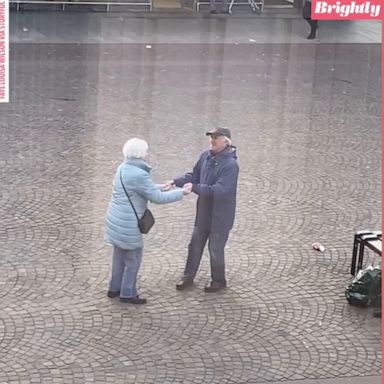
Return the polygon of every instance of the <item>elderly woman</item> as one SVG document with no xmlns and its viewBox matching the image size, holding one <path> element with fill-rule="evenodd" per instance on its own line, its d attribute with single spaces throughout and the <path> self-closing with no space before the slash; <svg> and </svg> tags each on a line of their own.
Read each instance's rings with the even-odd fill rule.
<svg viewBox="0 0 384 384">
<path fill-rule="evenodd" d="M 138 221 L 132 205 L 135 209 L 138 217 L 142 217 L 146 209 L 148 201 L 159 204 L 170 203 L 181 200 L 183 196 L 191 192 L 190 186 L 169 191 L 162 191 L 160 186 L 153 184 L 150 175 L 150 167 L 144 160 L 147 154 L 148 146 L 144 140 L 134 138 L 127 141 L 123 148 L 124 161 L 118 168 L 114 180 L 112 198 L 107 212 L 106 223 L 106 241 L 113 246 L 112 274 L 107 295 L 109 298 L 120 296 L 120 301 L 135 304 L 145 304 L 147 300 L 139 297 L 136 288 L 137 274 L 141 263 L 143 250 L 143 238 L 138 226 Z M 124 188 L 131 199 L 131 204 L 125 192 Z"/>
</svg>

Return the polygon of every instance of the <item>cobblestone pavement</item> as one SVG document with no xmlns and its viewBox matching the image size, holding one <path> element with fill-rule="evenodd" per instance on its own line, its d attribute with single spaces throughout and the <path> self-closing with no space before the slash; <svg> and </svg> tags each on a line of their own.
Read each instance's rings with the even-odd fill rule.
<svg viewBox="0 0 384 384">
<path fill-rule="evenodd" d="M 380 319 L 374 319 L 370 310 L 350 307 L 344 297 L 344 288 L 350 281 L 349 269 L 353 231 L 364 228 L 380 229 L 380 45 L 359 44 L 153 45 L 150 50 L 143 45 L 14 44 L 11 48 L 12 104 L 0 106 L 0 181 L 1 185 L 0 270 L 0 383 L 191 383 L 234 384 L 301 380 L 381 375 L 381 342 Z M 138 134 L 149 140 L 154 178 L 158 183 L 189 169 L 207 143 L 203 132 L 217 125 L 232 127 L 241 169 L 239 185 L 237 220 L 227 248 L 228 290 L 213 295 L 201 291 L 209 276 L 208 254 L 204 258 L 194 289 L 178 293 L 173 287 L 182 270 L 193 223 L 195 198 L 190 196 L 174 205 L 151 206 L 157 219 L 156 227 L 147 237 L 139 284 L 141 295 L 150 301 L 146 306 L 134 307 L 106 297 L 111 249 L 103 244 L 103 221 L 110 195 L 113 174 L 121 159 L 121 147 L 126 139 Z M 312 242 L 321 241 L 327 248 L 324 254 L 311 250 Z"/>
</svg>

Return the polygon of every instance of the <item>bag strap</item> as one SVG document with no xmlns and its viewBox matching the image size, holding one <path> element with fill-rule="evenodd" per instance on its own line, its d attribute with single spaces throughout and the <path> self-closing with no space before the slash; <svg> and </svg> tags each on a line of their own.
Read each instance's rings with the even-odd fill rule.
<svg viewBox="0 0 384 384">
<path fill-rule="evenodd" d="M 128 193 L 127 192 L 122 180 L 122 171 L 120 168 L 120 180 L 125 193 L 128 198 L 129 201 L 134 212 L 137 219 L 138 223 L 140 222 L 137 212 L 130 198 Z"/>
</svg>

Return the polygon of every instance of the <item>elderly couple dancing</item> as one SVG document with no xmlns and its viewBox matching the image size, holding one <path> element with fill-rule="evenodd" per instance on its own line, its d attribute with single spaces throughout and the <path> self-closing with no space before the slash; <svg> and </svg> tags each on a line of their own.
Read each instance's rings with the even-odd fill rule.
<svg viewBox="0 0 384 384">
<path fill-rule="evenodd" d="M 113 246 L 112 271 L 107 296 L 111 298 L 119 297 L 122 302 L 134 304 L 146 304 L 146 299 L 139 297 L 136 286 L 137 277 L 143 254 L 143 237 L 138 225 L 138 217 L 142 217 L 147 208 L 148 201 L 159 204 L 171 203 L 180 200 L 192 192 L 198 196 L 194 230 L 190 241 L 186 263 L 183 275 L 176 285 L 176 290 L 182 290 L 191 285 L 198 270 L 205 245 L 208 240 L 211 270 L 211 281 L 205 288 L 205 292 L 215 292 L 226 287 L 224 249 L 234 221 L 236 200 L 237 182 L 239 170 L 235 148 L 231 142 L 231 131 L 225 128 L 218 128 L 205 134 L 209 137 L 209 150 L 202 153 L 192 171 L 163 185 L 155 185 L 151 179 L 149 166 L 145 160 L 148 149 L 147 142 L 136 138 L 128 140 L 123 147 L 124 160 L 118 168 L 114 178 L 112 198 L 107 212 L 106 223 L 106 241 Z"/>
</svg>

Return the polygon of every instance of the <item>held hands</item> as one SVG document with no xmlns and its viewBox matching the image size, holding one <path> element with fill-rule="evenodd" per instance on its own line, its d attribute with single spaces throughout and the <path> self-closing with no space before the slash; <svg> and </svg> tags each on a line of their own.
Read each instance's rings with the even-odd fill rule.
<svg viewBox="0 0 384 384">
<path fill-rule="evenodd" d="M 164 191 L 169 191 L 174 188 L 175 188 L 175 185 L 173 180 L 172 180 L 170 181 L 169 181 L 163 185 L 162 184 L 161 190 Z M 183 195 L 187 195 L 191 193 L 192 191 L 193 184 L 191 183 L 185 183 L 182 189 L 183 193 Z"/>
<path fill-rule="evenodd" d="M 192 191 L 193 184 L 191 183 L 188 183 L 184 184 L 184 185 L 182 189 L 183 191 L 183 195 L 187 195 L 191 193 Z"/>
</svg>

